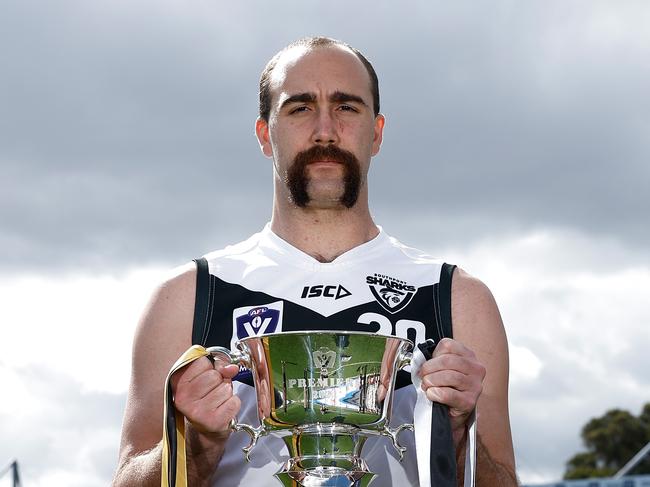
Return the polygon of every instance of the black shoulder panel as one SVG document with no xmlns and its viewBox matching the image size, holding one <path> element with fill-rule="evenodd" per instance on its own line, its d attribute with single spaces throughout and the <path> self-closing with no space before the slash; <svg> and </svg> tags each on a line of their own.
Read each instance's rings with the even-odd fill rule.
<svg viewBox="0 0 650 487">
<path fill-rule="evenodd" d="M 453 329 L 451 307 L 451 290 L 453 274 L 456 267 L 455 265 L 444 263 L 441 269 L 440 279 L 438 283 L 434 285 L 433 289 L 434 299 L 435 318 L 437 335 L 434 339 L 436 343 L 446 337 L 453 338 Z"/>
<path fill-rule="evenodd" d="M 194 315 L 192 334 L 192 344 L 205 345 L 210 326 L 210 318 L 214 296 L 213 296 L 209 271 L 208 263 L 205 258 L 194 259 L 197 266 L 197 272 Z"/>
</svg>

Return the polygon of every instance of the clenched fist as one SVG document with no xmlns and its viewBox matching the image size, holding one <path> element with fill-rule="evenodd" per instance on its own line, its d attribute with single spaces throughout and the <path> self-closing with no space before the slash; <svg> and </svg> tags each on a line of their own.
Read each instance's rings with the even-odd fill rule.
<svg viewBox="0 0 650 487">
<path fill-rule="evenodd" d="M 232 379 L 239 371 L 238 365 L 226 364 L 217 360 L 213 362 L 206 357 L 194 361 L 186 367 L 175 373 L 171 379 L 175 405 L 178 411 L 182 413 L 197 431 L 204 433 L 222 433 L 227 434 L 229 430 L 229 424 L 239 411 L 241 404 L 239 398 L 233 394 Z"/>
<path fill-rule="evenodd" d="M 482 386 L 486 373 L 485 367 L 478 361 L 474 352 L 456 340 L 444 338 L 437 345 L 433 353 L 432 358 L 423 364 L 419 372 L 422 379 L 422 388 L 426 393 L 428 399 L 448 406 L 452 429 L 455 440 L 463 434 L 466 422 L 475 408 L 482 390 Z"/>
</svg>

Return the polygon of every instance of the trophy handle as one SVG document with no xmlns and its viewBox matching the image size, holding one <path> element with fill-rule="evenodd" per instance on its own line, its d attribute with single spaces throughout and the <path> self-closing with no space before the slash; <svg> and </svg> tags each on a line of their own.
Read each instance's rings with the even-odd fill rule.
<svg viewBox="0 0 650 487">
<path fill-rule="evenodd" d="M 248 351 L 234 351 L 224 347 L 215 346 L 205 349 L 210 353 L 212 357 L 219 358 L 225 358 L 226 363 L 238 365 L 251 369 L 251 360 Z M 264 436 L 268 433 L 265 429 L 262 423 L 256 428 L 244 423 L 239 423 L 233 418 L 230 423 L 230 429 L 234 432 L 244 431 L 250 435 L 251 439 L 250 444 L 242 449 L 244 453 L 246 461 L 250 461 L 250 452 L 255 446 L 260 436 Z"/>
<path fill-rule="evenodd" d="M 412 361 L 413 355 L 411 352 L 405 351 L 401 351 L 399 355 L 398 354 L 397 365 L 396 363 L 397 370 L 401 370 L 406 367 L 410 365 Z"/>
<path fill-rule="evenodd" d="M 382 435 L 390 437 L 392 441 L 393 447 L 398 451 L 400 463 L 402 461 L 404 453 L 407 449 L 407 448 L 400 445 L 397 437 L 402 430 L 407 429 L 413 432 L 414 428 L 413 424 L 403 424 L 392 430 L 388 425 L 383 426 L 385 427 L 381 431 Z"/>
<path fill-rule="evenodd" d="M 224 347 L 218 346 L 206 348 L 207 352 L 211 354 L 212 357 L 216 358 L 221 357 L 226 359 L 224 360 L 230 364 L 242 365 L 247 368 L 251 369 L 251 364 L 250 355 L 245 351 L 234 351 Z"/>
<path fill-rule="evenodd" d="M 249 434 L 251 438 L 251 440 L 248 446 L 242 448 L 247 462 L 250 462 L 250 454 L 251 450 L 255 447 L 257 442 L 260 437 L 265 435 L 268 433 L 262 424 L 256 428 L 253 427 L 247 424 L 237 422 L 236 419 L 232 419 L 230 423 L 230 429 L 235 432 L 243 431 Z"/>
</svg>

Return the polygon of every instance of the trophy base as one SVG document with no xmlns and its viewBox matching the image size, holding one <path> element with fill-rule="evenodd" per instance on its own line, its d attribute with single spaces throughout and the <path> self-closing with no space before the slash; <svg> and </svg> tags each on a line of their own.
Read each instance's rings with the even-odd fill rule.
<svg viewBox="0 0 650 487">
<path fill-rule="evenodd" d="M 289 460 L 281 471 L 274 475 L 281 483 L 284 487 L 367 487 L 377 475 L 365 469 L 352 471 L 338 467 L 331 467 L 321 466 L 310 469 L 296 469 L 291 459 Z"/>
</svg>

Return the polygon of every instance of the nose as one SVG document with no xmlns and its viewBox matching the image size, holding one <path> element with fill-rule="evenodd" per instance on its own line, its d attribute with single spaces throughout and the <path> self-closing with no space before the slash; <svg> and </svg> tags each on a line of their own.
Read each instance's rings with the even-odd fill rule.
<svg viewBox="0 0 650 487">
<path fill-rule="evenodd" d="M 320 110 L 317 114 L 312 140 L 314 144 L 326 145 L 339 143 L 339 137 L 338 133 L 337 122 L 331 113 L 327 110 Z"/>
</svg>

